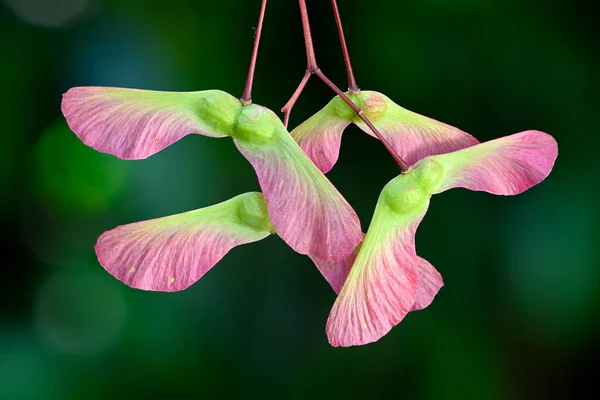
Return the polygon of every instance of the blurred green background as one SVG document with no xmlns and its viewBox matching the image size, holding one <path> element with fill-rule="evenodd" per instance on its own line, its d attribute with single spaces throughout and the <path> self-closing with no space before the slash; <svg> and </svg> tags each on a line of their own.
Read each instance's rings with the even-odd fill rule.
<svg viewBox="0 0 600 400">
<path fill-rule="evenodd" d="M 165 90 L 223 89 L 239 97 L 244 83 L 260 1 L 40 0 L 0 0 L 1 107 L 0 194 L 4 256 L 0 293 L 0 399 L 213 398 L 413 398 L 417 399 L 568 398 L 595 388 L 600 357 L 600 291 L 598 149 L 599 29 L 592 2 L 523 0 L 339 1 L 359 86 L 380 91 L 407 108 L 461 128 L 483 141 L 529 129 L 547 131 L 559 141 L 560 156 L 549 179 L 522 195 L 509 198 L 456 189 L 435 198 L 417 236 L 418 252 L 442 272 L 446 285 L 428 309 L 411 314 L 379 342 L 359 348 L 339 349 L 329 347 L 323 327 L 335 296 L 308 258 L 294 253 L 277 236 L 232 250 L 210 273 L 186 291 L 173 294 L 141 292 L 119 283 L 99 266 L 92 248 L 101 232 L 122 224 L 204 207 L 259 188 L 253 170 L 230 141 L 191 136 L 145 161 L 122 161 L 87 148 L 68 129 L 60 113 L 61 95 L 72 86 L 99 85 Z M 254 101 L 275 110 L 282 108 L 303 74 L 305 61 L 296 0 L 269 2 L 255 86 Z M 328 176 L 358 212 L 366 231 L 381 187 L 399 172 L 379 142 L 351 127 L 344 136 L 340 161 Z M 329 0 L 308 0 L 319 66 L 340 86 L 345 86 L 345 74 Z M 292 127 L 319 109 L 333 96 L 319 81 L 312 80 L 292 115 Z"/>
</svg>

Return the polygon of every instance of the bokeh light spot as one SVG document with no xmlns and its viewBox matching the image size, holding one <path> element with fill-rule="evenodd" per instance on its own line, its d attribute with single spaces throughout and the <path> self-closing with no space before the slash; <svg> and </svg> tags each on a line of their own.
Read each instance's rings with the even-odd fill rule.
<svg viewBox="0 0 600 400">
<path fill-rule="evenodd" d="M 59 352 L 70 354 L 89 355 L 101 354 L 120 341 L 124 330 L 126 311 L 125 303 L 120 291 L 110 276 L 100 276 L 100 273 L 92 273 L 80 271 L 66 270 L 54 274 L 41 288 L 37 296 L 35 315 L 36 327 L 44 342 Z"/>
<path fill-rule="evenodd" d="M 53 28 L 66 25 L 75 20 L 89 10 L 93 4 L 93 0 L 2 0 L 14 13 L 21 21 L 34 25 Z"/>
<path fill-rule="evenodd" d="M 59 375 L 60 371 L 52 365 L 52 361 L 37 344 L 34 337 L 27 332 L 23 332 L 21 327 L 0 325 L 0 355 L 0 399 L 53 399 L 64 398 L 60 388 L 61 380 Z"/>
<path fill-rule="evenodd" d="M 35 187 L 39 192 L 40 197 L 60 211 L 77 212 L 92 214 L 104 212 L 121 191 L 127 179 L 127 169 L 125 162 L 109 155 L 100 153 L 82 143 L 64 121 L 58 121 L 42 134 L 39 140 L 34 154 L 35 160 Z"/>
<path fill-rule="evenodd" d="M 593 225 L 589 220 L 596 207 L 591 200 L 592 195 L 563 182 L 561 187 L 571 195 L 567 197 L 555 197 L 550 189 L 536 191 L 536 196 L 526 196 L 518 200 L 505 229 L 509 259 L 506 263 L 506 274 L 509 286 L 509 292 L 530 329 L 536 332 L 544 331 L 544 336 L 552 341 L 571 333 L 582 329 L 591 322 L 600 276 L 592 251 L 594 238 Z"/>
</svg>

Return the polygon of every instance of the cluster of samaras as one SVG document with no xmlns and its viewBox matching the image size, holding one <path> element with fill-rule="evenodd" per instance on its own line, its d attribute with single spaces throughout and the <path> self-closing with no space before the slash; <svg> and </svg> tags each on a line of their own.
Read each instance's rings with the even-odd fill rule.
<svg viewBox="0 0 600 400">
<path fill-rule="evenodd" d="M 557 155 L 557 144 L 551 136 L 538 131 L 527 131 L 480 144 L 474 137 L 455 128 L 401 108 L 381 93 L 364 91 L 348 95 L 370 120 L 393 149 L 410 167 L 386 185 L 380 195 L 367 235 L 362 233 L 358 215 L 324 175 L 332 168 L 338 157 L 342 132 L 352 122 L 369 134 L 373 133 L 339 96 L 290 133 L 275 113 L 264 107 L 239 100 L 222 91 L 175 93 L 112 88 L 84 87 L 70 89 L 63 97 L 62 110 L 71 128 L 85 144 L 123 159 L 141 159 L 151 156 L 189 134 L 199 134 L 212 137 L 231 137 L 239 150 L 255 169 L 262 192 L 245 193 L 217 205 L 173 216 L 121 226 L 101 235 L 95 248 L 101 265 L 116 278 L 132 287 L 146 290 L 175 291 L 183 290 L 199 279 L 233 247 L 277 234 L 295 251 L 309 256 L 338 295 L 327 322 L 327 336 L 333 346 L 359 345 L 379 340 L 409 312 L 427 307 L 443 284 L 441 276 L 429 262 L 417 256 L 414 241 L 416 229 L 426 212 L 432 195 L 457 187 L 500 195 L 516 195 L 541 182 L 550 173 Z"/>
</svg>

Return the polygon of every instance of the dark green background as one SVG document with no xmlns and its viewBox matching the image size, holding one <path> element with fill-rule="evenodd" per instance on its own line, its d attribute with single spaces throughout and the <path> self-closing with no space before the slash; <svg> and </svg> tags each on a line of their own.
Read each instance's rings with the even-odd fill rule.
<svg viewBox="0 0 600 400">
<path fill-rule="evenodd" d="M 417 236 L 417 251 L 439 269 L 446 283 L 429 309 L 411 314 L 378 343 L 342 350 L 328 345 L 323 326 L 335 297 L 308 258 L 294 253 L 276 236 L 234 250 L 199 282 L 180 294 L 138 292 L 116 281 L 98 265 L 92 248 L 98 235 L 118 225 L 207 206 L 259 187 L 254 172 L 230 140 L 191 136 L 146 161 L 126 162 L 88 149 L 68 130 L 60 113 L 61 94 L 74 85 L 103 85 L 165 90 L 223 89 L 239 97 L 243 88 L 260 0 L 178 1 L 108 0 L 0 0 L 0 128 L 0 197 L 4 254 L 0 284 L 0 399 L 214 398 L 415 398 L 420 399 L 569 398 L 593 388 L 598 377 L 600 310 L 598 147 L 599 41 L 597 15 L 589 2 L 528 0 L 339 1 L 360 87 L 383 92 L 402 106 L 459 127 L 483 141 L 529 129 L 545 130 L 558 140 L 560 156 L 548 180 L 520 196 L 507 198 L 457 189 L 435 197 Z M 255 102 L 279 110 L 303 75 L 305 59 L 296 1 L 270 1 L 254 92 Z M 399 172 L 379 142 L 351 127 L 344 136 L 340 161 L 328 176 L 358 212 L 366 231 L 381 187 Z M 319 65 L 339 86 L 345 86 L 345 75 L 329 1 L 308 1 Z M 333 95 L 317 80 L 311 81 L 292 116 L 292 127 L 321 108 Z M 89 5 L 78 13 L 77 4 Z"/>
</svg>

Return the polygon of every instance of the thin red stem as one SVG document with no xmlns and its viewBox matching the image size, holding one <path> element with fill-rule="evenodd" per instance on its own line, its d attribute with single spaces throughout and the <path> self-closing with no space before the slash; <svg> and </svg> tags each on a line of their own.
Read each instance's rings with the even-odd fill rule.
<svg viewBox="0 0 600 400">
<path fill-rule="evenodd" d="M 267 0 L 262 0 L 261 10 L 260 11 L 258 25 L 255 34 L 254 44 L 252 53 L 248 75 L 243 93 L 240 99 L 241 103 L 244 105 L 250 104 L 252 101 L 252 90 L 259 47 L 264 19 L 266 10 Z"/>
<path fill-rule="evenodd" d="M 316 60 L 312 38 L 311 34 L 309 18 L 308 14 L 305 0 L 299 0 L 299 4 L 301 13 L 302 23 L 305 45 L 306 49 L 307 63 L 307 70 L 313 74 L 318 68 Z"/>
<path fill-rule="evenodd" d="M 284 114 L 284 118 L 283 122 L 285 127 L 288 128 L 289 118 L 292 110 L 296 102 L 300 96 L 305 87 L 309 80 L 312 74 L 311 72 L 307 70 L 304 75 L 299 85 L 290 99 L 281 110 Z"/>
<path fill-rule="evenodd" d="M 338 31 L 342 49 L 347 72 L 348 80 L 348 90 L 354 94 L 359 92 L 360 90 L 357 85 L 352 67 L 348 49 L 345 37 L 340 14 L 338 6 L 336 0 L 331 0 L 331 2 L 336 21 Z"/>
</svg>

